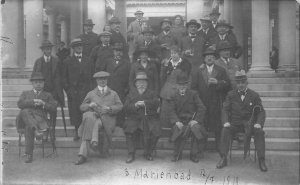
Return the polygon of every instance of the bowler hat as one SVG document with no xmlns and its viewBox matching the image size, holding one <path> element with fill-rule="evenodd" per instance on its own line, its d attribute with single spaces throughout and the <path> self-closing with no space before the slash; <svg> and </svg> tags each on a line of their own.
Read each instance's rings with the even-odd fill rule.
<svg viewBox="0 0 300 185">
<path fill-rule="evenodd" d="M 93 78 L 108 78 L 110 75 L 110 73 L 103 71 L 102 71 L 95 73 L 93 76 Z"/>
<path fill-rule="evenodd" d="M 217 51 L 219 52 L 223 50 L 231 50 L 232 48 L 232 44 L 231 46 L 230 42 L 226 41 L 222 41 L 218 43 L 217 46 Z"/>
<path fill-rule="evenodd" d="M 198 23 L 195 19 L 191 19 L 190 21 L 186 23 L 186 25 L 187 29 L 190 25 L 196 25 L 198 30 L 201 26 L 200 23 Z"/>
<path fill-rule="evenodd" d="M 228 27 L 229 29 L 233 29 L 234 27 L 228 23 L 227 24 L 226 20 L 222 20 L 218 21 L 218 22 L 215 28 L 217 30 L 218 27 Z"/>
<path fill-rule="evenodd" d="M 40 47 L 41 49 L 49 47 L 53 47 L 54 45 L 48 40 L 44 40 L 41 45 Z"/>
<path fill-rule="evenodd" d="M 136 75 L 135 80 L 133 81 L 142 80 L 148 80 L 147 74 L 144 72 L 138 72 Z"/>
<path fill-rule="evenodd" d="M 113 17 L 109 20 L 109 24 L 120 24 L 121 22 L 118 17 Z"/>
<path fill-rule="evenodd" d="M 204 51 L 203 56 L 204 57 L 208 55 L 214 55 L 212 56 L 218 57 L 218 53 L 217 53 L 215 48 L 211 46 L 209 47 Z"/>
<path fill-rule="evenodd" d="M 144 52 L 148 54 L 148 56 L 154 54 L 152 51 L 145 47 L 140 47 L 140 48 L 136 50 L 133 54 L 134 57 L 132 58 L 138 58 L 141 53 Z"/>
<path fill-rule="evenodd" d="M 30 81 L 39 80 L 45 80 L 45 79 L 42 73 L 40 72 L 33 72 L 31 76 Z"/>
<path fill-rule="evenodd" d="M 124 45 L 123 47 L 123 43 L 115 43 L 112 47 L 112 49 L 117 50 L 122 50 L 123 52 Z"/>
<path fill-rule="evenodd" d="M 235 75 L 234 79 L 235 77 L 235 81 L 246 81 L 247 80 L 247 76 L 245 71 L 243 70 L 239 70 L 241 71 L 236 71 Z"/>
<path fill-rule="evenodd" d="M 211 13 L 208 15 L 222 15 L 218 12 L 220 11 L 216 8 L 213 8 Z"/>
<path fill-rule="evenodd" d="M 135 15 L 140 14 L 144 14 L 144 12 L 140 10 L 138 10 L 133 14 Z"/>
<path fill-rule="evenodd" d="M 100 36 L 98 37 L 105 36 L 111 36 L 112 34 L 112 33 L 108 31 L 104 31 L 98 35 Z"/>
<path fill-rule="evenodd" d="M 83 44 L 82 40 L 80 38 L 76 38 L 71 41 L 71 46 L 72 48 L 76 46 L 82 46 Z"/>
<path fill-rule="evenodd" d="M 189 78 L 186 73 L 182 72 L 177 76 L 176 81 L 177 84 L 181 84 L 181 85 L 189 83 Z"/>
<path fill-rule="evenodd" d="M 152 30 L 151 26 L 148 26 L 142 29 L 142 34 L 149 33 L 150 33 L 154 34 L 153 29 Z"/>
<path fill-rule="evenodd" d="M 161 27 L 164 22 L 168 22 L 171 26 L 172 24 L 172 23 L 170 19 L 166 18 L 165 18 L 160 22 L 160 25 Z"/>
<path fill-rule="evenodd" d="M 86 21 L 82 24 L 85 25 L 95 25 L 92 20 L 93 19 L 89 19 L 85 20 Z"/>
<path fill-rule="evenodd" d="M 201 23 L 203 21 L 207 22 L 211 22 L 210 18 L 208 17 L 210 16 L 205 15 L 207 16 L 205 16 L 202 18 L 200 18 Z"/>
</svg>

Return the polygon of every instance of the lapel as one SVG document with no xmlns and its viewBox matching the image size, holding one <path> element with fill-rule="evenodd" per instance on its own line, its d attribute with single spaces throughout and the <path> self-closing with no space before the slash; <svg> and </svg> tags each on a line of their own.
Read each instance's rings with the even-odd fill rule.
<svg viewBox="0 0 300 185">
<path fill-rule="evenodd" d="M 212 71 L 212 72 L 210 76 L 212 78 L 216 78 L 218 74 L 218 70 L 216 70 L 216 66 L 215 63 Z"/>
<path fill-rule="evenodd" d="M 206 85 L 208 85 L 208 75 L 209 77 L 208 71 L 206 66 L 205 65 L 202 69 L 201 67 L 201 74 Z"/>
<path fill-rule="evenodd" d="M 52 70 L 53 76 L 55 73 L 57 65 L 57 61 L 55 60 L 53 56 L 51 56 L 50 61 L 52 64 Z"/>
<path fill-rule="evenodd" d="M 184 106 L 188 100 L 189 96 L 190 96 L 188 90 L 184 96 L 179 95 L 178 91 L 177 93 L 176 91 L 176 95 L 178 99 L 178 106 L 177 104 L 178 108 L 178 112 L 181 112 L 184 108 Z"/>
<path fill-rule="evenodd" d="M 115 71 L 122 65 L 123 61 L 121 58 L 117 64 L 114 58 L 113 63 L 113 71 Z"/>
</svg>

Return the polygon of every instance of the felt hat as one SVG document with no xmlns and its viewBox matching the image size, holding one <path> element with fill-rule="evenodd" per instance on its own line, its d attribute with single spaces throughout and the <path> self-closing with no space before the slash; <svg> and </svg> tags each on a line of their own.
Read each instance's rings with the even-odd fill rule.
<svg viewBox="0 0 300 185">
<path fill-rule="evenodd" d="M 33 72 L 31 76 L 30 81 L 39 80 L 45 80 L 45 79 L 42 73 L 40 72 Z"/>
<path fill-rule="evenodd" d="M 190 21 L 186 23 L 186 25 L 187 29 L 190 25 L 196 25 L 198 30 L 201 26 L 202 25 L 195 20 L 196 19 L 191 19 Z"/>
<path fill-rule="evenodd" d="M 95 73 L 93 76 L 93 78 L 107 78 L 111 75 L 109 73 L 104 71 L 102 71 Z"/>
<path fill-rule="evenodd" d="M 93 19 L 86 19 L 84 23 L 82 24 L 85 25 L 90 25 L 94 26 L 95 25 L 92 20 Z"/>
<path fill-rule="evenodd" d="M 243 70 L 239 70 L 241 71 L 236 71 L 234 79 L 236 80 L 234 81 L 246 81 L 247 80 L 247 76 L 245 71 Z"/>
<path fill-rule="evenodd" d="M 41 49 L 49 47 L 53 47 L 54 45 L 48 40 L 44 40 L 41 45 L 40 47 Z"/>
</svg>

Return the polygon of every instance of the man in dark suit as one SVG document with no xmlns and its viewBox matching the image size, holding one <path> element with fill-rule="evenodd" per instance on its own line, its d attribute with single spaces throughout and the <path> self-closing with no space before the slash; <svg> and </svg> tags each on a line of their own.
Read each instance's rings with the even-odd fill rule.
<svg viewBox="0 0 300 185">
<path fill-rule="evenodd" d="M 94 67 L 94 72 L 96 72 L 103 71 L 105 66 L 108 62 L 109 59 L 113 57 L 113 50 L 110 43 L 111 37 L 112 34 L 106 30 L 99 35 L 101 43 L 95 47 L 94 48 L 91 53 L 90 58 L 92 63 L 95 68 Z"/>
<path fill-rule="evenodd" d="M 157 34 L 157 41 L 161 48 L 162 55 L 162 59 L 169 59 L 170 57 L 170 50 L 169 50 L 171 46 L 176 45 L 178 46 L 179 45 L 179 41 L 177 39 L 176 35 L 170 31 L 171 29 L 172 22 L 167 18 L 166 18 L 162 20 L 160 24 L 162 31 L 158 36 Z"/>
<path fill-rule="evenodd" d="M 184 37 L 180 40 L 180 47 L 183 52 L 183 58 L 187 59 L 192 65 L 194 67 L 199 67 L 202 63 L 203 65 L 203 58 L 202 53 L 203 55 L 204 46 L 205 42 L 204 37 L 197 35 L 197 31 L 200 27 L 200 25 L 196 20 L 192 19 L 187 23 L 186 24 L 188 35 Z"/>
<path fill-rule="evenodd" d="M 50 113 L 56 112 L 57 104 L 53 97 L 50 93 L 43 90 L 44 86 L 45 79 L 42 74 L 43 73 L 37 72 L 33 72 L 30 80 L 32 83 L 33 89 L 29 91 L 24 91 L 21 95 L 18 102 L 17 101 L 18 106 L 21 110 L 17 117 L 17 128 L 25 128 L 25 143 L 26 149 L 25 153 L 27 157 L 25 163 L 31 163 L 33 159 L 34 137 L 35 137 L 39 140 L 42 136 L 42 132 L 46 132 L 49 128 L 49 124 L 47 119 L 47 114 Z"/>
<path fill-rule="evenodd" d="M 159 99 L 156 92 L 153 91 L 148 88 L 148 78 L 145 72 L 141 72 L 136 74 L 134 88 L 131 89 L 129 94 L 126 99 L 124 109 L 126 116 L 124 131 L 126 135 L 126 140 L 128 151 L 128 158 L 126 163 L 130 163 L 134 161 L 136 148 L 140 140 L 138 139 L 140 134 L 144 135 L 143 136 L 144 146 L 144 156 L 147 160 L 152 161 L 154 156 L 152 154 L 161 133 L 161 128 L 159 118 L 157 111 L 159 104 Z"/>
<path fill-rule="evenodd" d="M 232 47 L 231 51 L 232 57 L 236 58 L 236 59 L 240 57 L 243 53 L 243 50 L 241 46 L 239 45 L 236 37 L 232 30 L 233 28 L 233 26 L 232 26 L 224 20 L 220 20 L 217 25 L 216 27 L 216 31 L 219 33 L 212 38 L 211 37 L 210 43 L 216 47 L 218 46 L 220 42 L 228 41 L 230 43 Z"/>
<path fill-rule="evenodd" d="M 134 15 L 136 16 L 136 20 L 135 20 L 129 24 L 127 31 L 127 34 L 128 42 L 133 41 L 136 36 L 142 32 L 143 15 L 144 13 L 142 11 L 138 10 L 139 11 L 136 11 Z"/>
<path fill-rule="evenodd" d="M 112 45 L 116 44 L 117 43 L 122 43 L 123 45 L 123 54 L 125 58 L 129 60 L 128 49 L 129 51 L 128 45 L 125 38 L 121 33 L 120 31 L 120 27 L 121 21 L 117 18 L 119 17 L 112 17 L 109 21 L 109 23 L 111 27 L 111 33 L 112 33 L 111 37 L 111 41 L 110 41 Z"/>
<path fill-rule="evenodd" d="M 210 19 L 208 18 L 210 17 L 205 17 L 201 19 L 200 18 L 201 24 L 201 28 L 197 33 L 198 35 L 203 37 L 205 41 L 205 48 L 207 48 L 211 45 L 210 40 L 216 36 L 217 34 L 216 30 L 213 27 L 212 29 L 212 24 Z"/>
<path fill-rule="evenodd" d="M 220 14 L 218 9 L 214 8 L 210 14 L 209 15 L 211 22 L 211 28 L 214 29 L 215 29 L 218 23 L 218 20 L 221 14 Z"/>
<path fill-rule="evenodd" d="M 170 103 L 171 107 L 170 112 L 170 120 L 173 125 L 173 127 L 171 139 L 174 143 L 174 154 L 172 160 L 174 163 L 182 158 L 182 153 L 185 142 L 191 135 L 191 143 L 190 160 L 196 163 L 200 161 L 198 160 L 203 157 L 205 138 L 207 137 L 207 133 L 204 127 L 205 106 L 199 98 L 197 92 L 192 90 L 188 89 L 189 83 L 189 77 L 184 73 L 179 74 L 176 80 L 178 86 L 177 88 L 177 92 L 174 97 L 172 97 Z"/>
<path fill-rule="evenodd" d="M 82 40 L 83 44 L 83 52 L 82 52 L 85 56 L 89 57 L 91 53 L 93 48 L 98 45 L 99 39 L 98 41 L 98 36 L 97 34 L 93 32 L 93 28 L 95 24 L 93 23 L 92 19 L 88 19 L 83 23 L 83 27 L 84 31 L 81 35 L 77 36 Z"/>
<path fill-rule="evenodd" d="M 70 55 L 70 50 L 69 48 L 65 48 L 65 43 L 62 41 L 61 41 L 57 52 L 56 54 L 61 61 L 62 61 L 67 57 Z"/>
<path fill-rule="evenodd" d="M 254 141 L 255 147 L 259 161 L 259 166 L 261 171 L 265 172 L 267 169 L 265 162 L 265 138 L 263 128 L 265 120 L 266 115 L 260 97 L 256 92 L 252 90 L 247 87 L 248 83 L 246 74 L 244 70 L 236 71 L 235 80 L 236 80 L 237 88 L 229 92 L 224 103 L 223 112 L 223 121 L 224 123 L 222 131 L 221 142 L 220 147 L 221 159 L 217 165 L 217 168 L 222 168 L 227 166 L 227 156 L 229 149 L 230 142 L 235 133 L 240 132 L 245 132 L 245 138 L 244 143 L 246 148 L 244 156 L 244 159 L 248 151 L 250 146 L 251 136 L 254 135 Z"/>
<path fill-rule="evenodd" d="M 230 88 L 230 81 L 228 76 L 223 68 L 219 66 L 215 65 L 215 62 L 217 55 L 216 51 L 210 46 L 204 53 L 204 58 L 205 64 L 193 72 L 192 77 L 192 81 L 191 88 L 197 91 L 200 98 L 203 102 L 206 107 L 205 126 L 208 131 L 215 133 L 215 138 L 216 148 L 218 151 L 218 148 L 222 126 L 221 123 L 221 109 L 223 101 L 226 95 Z"/>
<path fill-rule="evenodd" d="M 78 129 L 82 120 L 82 114 L 79 107 L 84 99 L 86 95 L 90 90 L 94 88 L 92 83 L 93 79 L 92 76 L 94 72 L 94 69 L 92 64 L 88 57 L 88 56 L 83 55 L 83 43 L 80 38 L 72 39 L 71 46 L 74 52 L 72 56 L 70 56 L 64 61 L 63 72 L 63 86 L 68 98 L 68 105 L 71 125 L 75 125 L 75 130 L 74 141 L 79 140 L 78 133 Z"/>
<path fill-rule="evenodd" d="M 59 106 L 63 107 L 64 105 L 64 97 L 62 85 L 62 79 L 61 75 L 62 71 L 62 63 L 58 58 L 51 55 L 53 45 L 50 41 L 46 40 L 45 39 L 40 47 L 43 52 L 43 56 L 37 59 L 35 62 L 32 73 L 37 72 L 41 72 L 43 75 L 45 79 L 44 86 L 44 91 L 51 93 L 55 100 L 58 102 Z M 51 114 L 51 116 L 54 121 L 54 137 L 55 135 L 55 129 L 56 123 L 57 111 L 56 111 Z"/>
</svg>

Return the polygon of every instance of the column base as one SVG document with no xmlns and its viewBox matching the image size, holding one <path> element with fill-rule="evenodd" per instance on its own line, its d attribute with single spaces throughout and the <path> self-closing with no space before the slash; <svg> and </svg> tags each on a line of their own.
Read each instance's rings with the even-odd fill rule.
<svg viewBox="0 0 300 185">
<path fill-rule="evenodd" d="M 286 72 L 292 71 L 290 72 L 295 71 L 297 70 L 297 66 L 294 64 L 287 64 L 285 65 L 279 66 L 278 71 L 281 71 L 279 72 L 284 71 L 288 71 Z"/>
<path fill-rule="evenodd" d="M 250 68 L 249 72 L 272 72 L 275 71 L 268 66 L 254 66 Z"/>
</svg>

